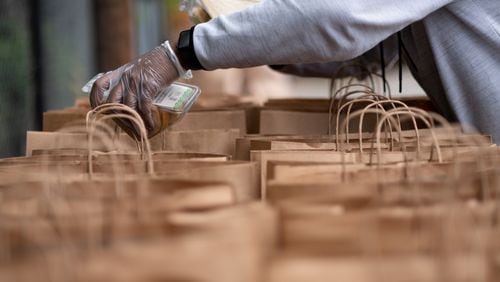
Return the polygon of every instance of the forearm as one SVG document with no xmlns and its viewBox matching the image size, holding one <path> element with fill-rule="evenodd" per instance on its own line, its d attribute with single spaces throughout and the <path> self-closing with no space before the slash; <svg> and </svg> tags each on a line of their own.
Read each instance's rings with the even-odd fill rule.
<svg viewBox="0 0 500 282">
<path fill-rule="evenodd" d="M 305 1 L 301 0 L 265 0 L 259 4 L 243 11 L 214 19 L 207 23 L 198 25 L 194 32 L 194 45 L 197 56 L 204 68 L 209 70 L 218 68 L 249 67 L 263 65 L 314 63 L 350 60 L 366 52 L 383 40 L 410 24 L 420 19 L 454 0 L 340 0 L 336 1 L 324 0 Z"/>
<path fill-rule="evenodd" d="M 362 55 L 351 60 L 339 62 L 316 63 L 304 64 L 276 65 L 270 66 L 275 70 L 283 73 L 306 77 L 316 77 L 331 78 L 334 76 L 338 78 L 353 76 L 359 79 L 363 79 L 367 76 L 369 72 L 379 72 L 383 64 L 384 66 L 391 67 L 398 59 L 397 36 L 391 36 L 383 42 L 383 48 L 384 62 L 382 65 L 380 46 L 373 48 Z"/>
</svg>

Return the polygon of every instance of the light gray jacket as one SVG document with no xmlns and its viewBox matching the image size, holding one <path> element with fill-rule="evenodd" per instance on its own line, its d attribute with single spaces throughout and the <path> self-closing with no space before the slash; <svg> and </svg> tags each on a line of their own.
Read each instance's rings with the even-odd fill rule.
<svg viewBox="0 0 500 282">
<path fill-rule="evenodd" d="M 263 0 L 261 3 L 244 11 L 221 17 L 196 27 L 194 35 L 195 52 L 202 65 L 209 70 L 221 68 L 237 68 L 268 65 L 317 63 L 340 62 L 354 59 L 374 48 L 380 43 L 401 30 L 402 40 L 414 65 L 409 65 L 414 76 L 442 113 L 450 119 L 456 118 L 465 125 L 474 126 L 484 133 L 492 134 L 496 142 L 500 142 L 500 0 Z"/>
</svg>

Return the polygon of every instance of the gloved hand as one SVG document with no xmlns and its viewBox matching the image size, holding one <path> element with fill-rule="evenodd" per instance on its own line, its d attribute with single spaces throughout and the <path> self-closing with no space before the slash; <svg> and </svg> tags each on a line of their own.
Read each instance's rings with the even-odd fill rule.
<svg viewBox="0 0 500 282">
<path fill-rule="evenodd" d="M 179 76 L 177 69 L 168 56 L 165 47 L 160 46 L 143 55 L 118 69 L 104 75 L 95 82 L 90 93 L 90 101 L 92 108 L 107 103 L 122 103 L 136 110 L 144 121 L 149 137 L 159 132 L 159 124 L 153 110 L 153 101 L 159 93 L 161 89 L 169 85 L 176 80 Z M 127 120 L 118 120 L 117 123 L 128 133 L 138 137 L 139 133 L 137 127 Z"/>
</svg>

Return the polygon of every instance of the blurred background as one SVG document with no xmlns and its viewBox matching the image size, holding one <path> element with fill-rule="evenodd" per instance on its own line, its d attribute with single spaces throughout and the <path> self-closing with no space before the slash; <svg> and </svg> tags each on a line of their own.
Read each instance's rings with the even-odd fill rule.
<svg viewBox="0 0 500 282">
<path fill-rule="evenodd" d="M 24 154 L 26 130 L 40 130 L 42 125 L 42 113 L 49 110 L 60 109 L 73 106 L 78 98 L 85 99 L 80 88 L 96 73 L 113 69 L 129 61 L 134 57 L 151 49 L 167 39 L 177 38 L 179 31 L 189 28 L 192 24 L 185 13 L 178 11 L 179 0 L 0 0 L 0 157 L 16 156 Z M 257 102 L 261 102 L 271 97 L 328 97 L 329 81 L 322 79 L 307 79 L 291 77 L 274 72 L 265 67 L 252 69 L 238 70 L 224 70 L 213 72 L 198 72 L 190 83 L 197 84 L 202 88 L 204 95 L 214 95 L 225 94 L 251 97 Z M 414 95 L 424 93 L 407 73 L 405 77 L 405 92 Z M 390 80 L 395 80 L 395 73 L 389 73 Z"/>
</svg>

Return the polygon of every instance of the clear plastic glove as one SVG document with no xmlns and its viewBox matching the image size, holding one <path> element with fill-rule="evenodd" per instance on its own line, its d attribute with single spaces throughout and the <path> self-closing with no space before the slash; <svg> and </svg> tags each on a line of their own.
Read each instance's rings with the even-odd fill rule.
<svg viewBox="0 0 500 282">
<path fill-rule="evenodd" d="M 166 87 L 179 78 L 179 74 L 176 68 L 166 53 L 165 47 L 161 46 L 156 48 L 118 69 L 108 73 L 95 81 L 90 94 L 90 101 L 92 108 L 107 103 L 121 103 L 126 105 L 137 111 L 143 120 L 148 132 L 148 136 L 152 136 L 159 132 L 159 128 L 158 116 L 154 109 L 153 101 L 162 89 Z M 139 133 L 138 129 L 128 121 L 124 120 L 117 120 L 117 123 L 129 134 L 138 137 Z"/>
</svg>

